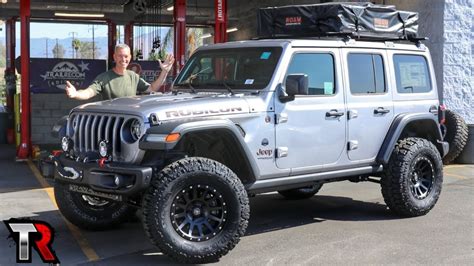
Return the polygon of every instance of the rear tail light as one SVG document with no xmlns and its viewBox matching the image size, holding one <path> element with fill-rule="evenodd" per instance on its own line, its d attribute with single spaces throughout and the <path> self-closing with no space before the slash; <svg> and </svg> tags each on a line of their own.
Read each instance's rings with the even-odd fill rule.
<svg viewBox="0 0 474 266">
<path fill-rule="evenodd" d="M 439 107 L 439 111 L 438 114 L 439 112 L 438 118 L 439 116 L 439 123 L 443 125 L 444 125 L 446 121 L 445 118 L 445 114 L 446 106 L 443 104 L 442 103 Z"/>
</svg>

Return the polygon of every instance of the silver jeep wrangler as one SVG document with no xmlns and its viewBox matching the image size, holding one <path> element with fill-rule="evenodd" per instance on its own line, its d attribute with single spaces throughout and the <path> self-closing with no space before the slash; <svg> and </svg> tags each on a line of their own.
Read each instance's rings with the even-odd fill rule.
<svg viewBox="0 0 474 266">
<path fill-rule="evenodd" d="M 424 215 L 434 207 L 440 195 L 443 180 L 442 159 L 449 148 L 440 131 L 440 106 L 432 63 L 428 49 L 420 43 L 404 43 L 385 41 L 357 41 L 349 38 L 313 39 L 272 39 L 235 42 L 201 47 L 190 59 L 174 82 L 173 90 L 170 94 L 130 97 L 82 105 L 71 111 L 62 143 L 63 153 L 52 158 L 56 164 L 55 195 L 60 211 L 70 221 L 83 229 L 107 229 L 124 221 L 139 209 L 143 211 L 143 226 L 148 237 L 161 251 L 179 261 L 197 263 L 213 261 L 229 252 L 246 232 L 250 213 L 248 196 L 264 192 L 277 191 L 287 199 L 302 199 L 312 197 L 324 183 L 344 180 L 379 182 L 387 206 L 398 215 L 410 217 Z"/>
</svg>

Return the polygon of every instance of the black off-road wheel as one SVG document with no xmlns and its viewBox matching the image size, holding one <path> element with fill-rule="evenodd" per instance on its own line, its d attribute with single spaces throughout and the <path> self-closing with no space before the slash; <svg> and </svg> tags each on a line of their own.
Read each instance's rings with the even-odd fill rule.
<svg viewBox="0 0 474 266">
<path fill-rule="evenodd" d="M 287 190 L 283 190 L 277 192 L 287 199 L 293 200 L 306 199 L 313 197 L 320 190 L 322 186 L 322 184 L 314 184 L 314 185 L 306 187 L 299 188 Z"/>
<path fill-rule="evenodd" d="M 413 217 L 427 214 L 435 205 L 441 193 L 443 179 L 442 164 L 441 156 L 435 146 L 429 140 L 418 138 L 408 138 L 398 141 L 393 151 L 389 162 L 381 179 L 381 186 L 382 192 L 385 202 L 390 209 L 399 215 L 406 217 Z"/>
<path fill-rule="evenodd" d="M 57 180 L 55 181 L 54 190 L 55 198 L 59 209 L 62 215 L 69 221 L 80 228 L 95 231 L 104 230 L 113 228 L 130 219 L 136 215 L 136 208 L 133 207 L 123 202 L 114 201 L 87 195 L 76 192 L 70 191 L 69 185 Z"/>
<path fill-rule="evenodd" d="M 446 132 L 445 139 L 449 144 L 449 151 L 443 159 L 443 164 L 448 164 L 454 161 L 461 153 L 467 143 L 468 137 L 468 127 L 463 118 L 456 113 L 450 110 L 445 110 L 446 120 Z"/>
<path fill-rule="evenodd" d="M 234 248 L 246 231 L 249 218 L 249 200 L 243 184 L 232 171 L 221 163 L 206 158 L 196 157 L 190 157 L 176 161 L 165 168 L 154 176 L 150 187 L 144 196 L 143 211 L 143 222 L 145 231 L 151 242 L 155 245 L 165 254 L 180 262 L 187 263 L 201 263 L 214 262 Z"/>
</svg>

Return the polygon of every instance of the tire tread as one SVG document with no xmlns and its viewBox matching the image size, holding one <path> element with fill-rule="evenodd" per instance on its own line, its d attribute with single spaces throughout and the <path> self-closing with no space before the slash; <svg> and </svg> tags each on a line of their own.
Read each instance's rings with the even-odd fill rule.
<svg viewBox="0 0 474 266">
<path fill-rule="evenodd" d="M 460 155 L 467 143 L 468 139 L 468 127 L 463 118 L 459 115 L 451 110 L 446 110 L 446 124 L 447 130 L 446 134 L 445 139 L 450 145 L 449 150 L 445 157 L 443 159 L 443 164 L 448 164 L 452 162 Z"/>
<path fill-rule="evenodd" d="M 106 208 L 102 213 L 94 211 L 85 210 L 76 204 L 72 198 L 76 192 L 72 192 L 67 189 L 68 184 L 56 180 L 54 187 L 54 194 L 59 209 L 62 215 L 69 221 L 80 228 L 93 231 L 99 231 L 114 228 L 127 221 L 136 214 L 137 209 L 124 203 L 117 202 L 113 207 Z"/>
<path fill-rule="evenodd" d="M 421 206 L 412 203 L 409 189 L 405 177 L 409 173 L 410 165 L 416 153 L 421 149 L 428 149 L 431 154 L 437 162 L 435 162 L 434 169 L 438 174 L 436 177 L 442 184 L 442 168 L 441 157 L 435 146 L 429 141 L 425 139 L 409 137 L 398 141 L 393 151 L 389 162 L 383 174 L 381 181 L 381 191 L 386 204 L 391 210 L 399 215 L 406 217 L 412 217 L 424 215 L 430 211 L 434 206 L 442 189 L 436 189 L 432 192 L 436 194 L 432 196 L 434 200 L 429 206 Z"/>
<path fill-rule="evenodd" d="M 177 261 L 184 263 L 199 263 L 214 262 L 234 248 L 246 231 L 250 214 L 249 202 L 246 190 L 241 182 L 231 170 L 220 163 L 210 159 L 199 157 L 188 157 L 175 162 L 166 167 L 156 174 L 151 181 L 151 185 L 144 197 L 143 210 L 143 218 L 144 229 L 147 236 L 154 245 L 158 247 L 161 251 Z M 153 218 L 156 207 L 163 203 L 171 193 L 167 190 L 167 186 L 172 183 L 185 173 L 200 171 L 214 173 L 225 179 L 224 182 L 228 183 L 235 191 L 241 207 L 240 214 L 241 212 L 238 228 L 234 235 L 227 235 L 224 239 L 231 239 L 224 243 L 218 243 L 219 248 L 216 250 L 209 249 L 205 254 L 188 254 L 178 251 L 171 245 L 166 243 L 166 236 L 158 230 L 154 230 L 153 223 L 158 222 Z M 223 232 L 224 234 L 229 232 Z"/>
</svg>

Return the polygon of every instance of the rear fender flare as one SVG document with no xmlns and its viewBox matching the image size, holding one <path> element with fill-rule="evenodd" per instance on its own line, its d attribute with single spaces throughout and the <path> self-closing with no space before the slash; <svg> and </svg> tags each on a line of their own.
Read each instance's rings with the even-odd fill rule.
<svg viewBox="0 0 474 266">
<path fill-rule="evenodd" d="M 423 130 L 427 130 L 434 135 L 436 140 L 434 144 L 439 151 L 442 157 L 447 153 L 447 148 L 446 143 L 442 142 L 442 134 L 439 125 L 437 121 L 437 117 L 430 113 L 414 113 L 410 114 L 402 114 L 398 116 L 394 119 L 390 128 L 381 147 L 377 156 L 377 162 L 383 164 L 387 164 L 389 161 L 392 152 L 397 142 L 400 138 L 402 134 L 406 127 L 412 123 L 422 123 L 428 128 L 423 128 Z"/>
</svg>

